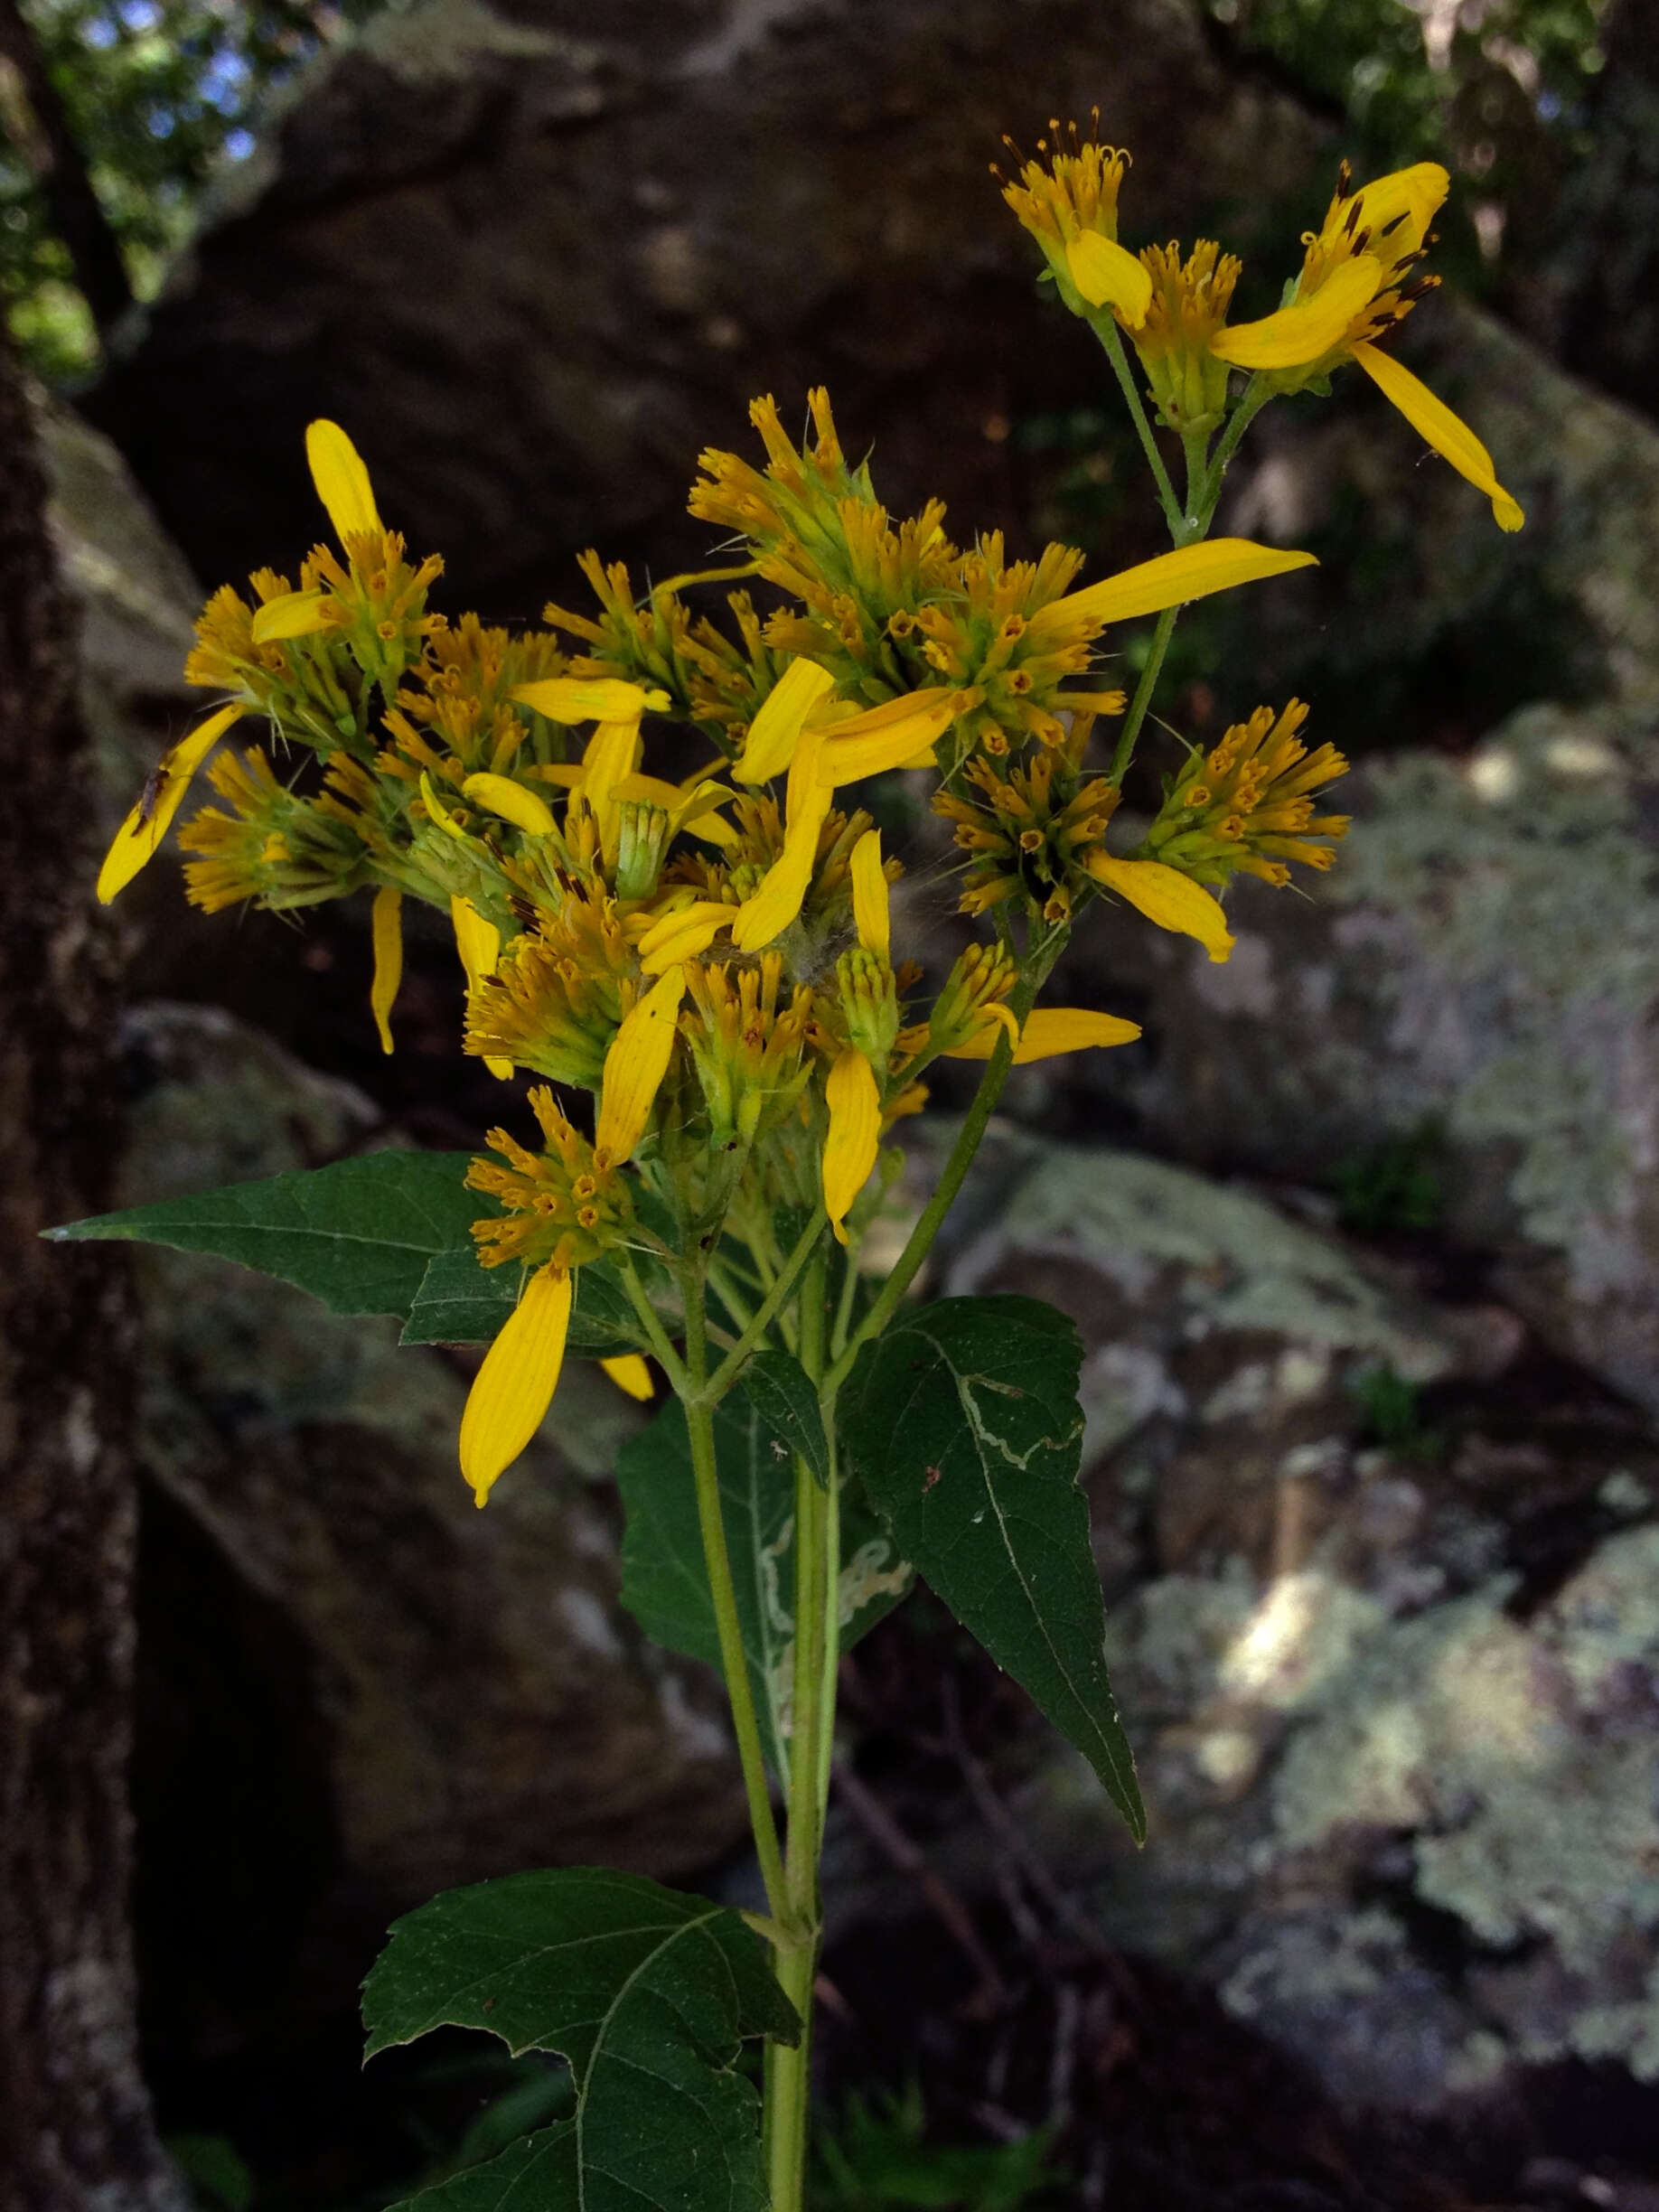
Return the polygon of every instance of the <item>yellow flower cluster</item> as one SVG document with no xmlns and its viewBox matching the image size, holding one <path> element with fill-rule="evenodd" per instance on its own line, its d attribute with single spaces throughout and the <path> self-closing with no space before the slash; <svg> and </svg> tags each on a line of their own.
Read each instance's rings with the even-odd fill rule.
<svg viewBox="0 0 1659 2212">
<path fill-rule="evenodd" d="M 164 757 L 113 841 L 98 887 L 111 898 L 155 853 L 196 772 L 240 716 L 259 716 L 284 745 L 315 756 L 281 774 L 259 748 L 212 763 L 215 798 L 183 832 L 189 895 L 209 910 L 247 899 L 281 909 L 364 889 L 372 892 L 373 1017 L 390 1052 L 407 897 L 446 914 L 468 984 L 464 1045 L 501 1078 L 526 1070 L 592 1101 L 530 1093 L 542 1142 L 531 1150 L 501 1129 L 470 1179 L 498 1208 L 476 1227 L 482 1262 L 521 1269 L 520 1298 L 479 1372 L 462 1429 L 462 1467 L 480 1502 L 539 1424 L 558 1378 L 579 1270 L 609 1261 L 637 1289 L 631 1255 L 669 1261 L 733 1234 L 758 1252 L 779 1210 L 804 1208 L 848 1244 L 870 1215 L 882 1135 L 926 1097 L 921 1077 L 939 1057 L 987 1061 L 1006 1036 L 1015 1063 L 1135 1037 L 1133 1023 L 1083 1008 L 1025 1008 L 1077 910 L 1106 895 L 1226 959 L 1233 942 L 1215 892 L 1242 871 L 1283 883 L 1291 860 L 1326 867 L 1345 818 L 1314 813 L 1314 793 L 1346 764 L 1328 745 L 1307 754 L 1301 706 L 1261 710 L 1176 773 L 1145 843 L 1129 854 L 1107 846 L 1142 698 L 1111 770 L 1089 761 L 1094 723 L 1126 708 L 1096 663 L 1104 628 L 1307 565 L 1309 554 L 1203 538 L 1118 576 L 1082 584 L 1074 548 L 1010 561 L 999 536 L 953 543 L 938 501 L 895 520 L 841 447 L 827 394 L 814 391 L 799 447 L 768 397 L 752 408 L 764 463 L 708 450 L 689 498 L 693 514 L 743 541 L 739 561 L 636 595 L 625 568 L 583 558 L 596 611 L 545 610 L 547 628 L 520 634 L 426 611 L 438 560 L 408 561 L 346 433 L 324 421 L 307 432 L 308 462 L 337 543 L 312 549 L 295 583 L 269 569 L 210 600 L 186 672 L 224 702 Z M 1072 132 L 1005 188 L 1070 305 L 1134 339 L 1166 421 L 1197 440 L 1224 418 L 1233 366 L 1288 390 L 1355 358 L 1509 517 L 1487 456 L 1373 342 L 1405 312 L 1445 175 L 1426 164 L 1353 192 L 1345 179 L 1289 305 L 1259 324 L 1226 325 L 1239 264 L 1207 242 L 1130 254 L 1116 239 L 1125 155 Z M 963 856 L 962 911 L 993 919 L 998 942 L 970 945 L 932 996 L 895 949 L 891 886 L 904 873 L 851 792 L 893 770 L 926 771 Z M 659 722 L 681 726 L 672 778 L 647 757 Z M 723 618 L 694 611 L 688 594 L 725 585 Z M 743 584 L 755 576 L 783 599 L 763 617 Z M 611 1363 L 624 1388 L 649 1390 L 642 1362 Z"/>
<path fill-rule="evenodd" d="M 1005 200 L 1038 244 L 1065 305 L 1087 319 L 1105 314 L 1123 329 L 1135 345 L 1165 422 L 1186 435 L 1208 431 L 1223 419 L 1230 369 L 1245 370 L 1262 379 L 1261 396 L 1318 385 L 1346 362 L 1356 361 L 1431 447 L 1489 498 L 1500 528 L 1518 530 L 1524 519 L 1520 506 L 1497 481 L 1491 455 L 1475 434 L 1414 375 L 1378 346 L 1439 278 L 1418 271 L 1433 239 L 1429 227 L 1450 186 L 1448 172 L 1437 163 L 1420 163 L 1355 189 L 1345 162 L 1320 230 L 1305 235 L 1303 267 L 1283 307 L 1257 322 L 1227 327 L 1225 319 L 1242 265 L 1211 241 L 1199 240 L 1184 262 L 1177 246 L 1149 247 L 1134 255 L 1118 242 L 1118 192 L 1128 156 L 1052 123 L 1053 136 L 1003 188 Z"/>
</svg>

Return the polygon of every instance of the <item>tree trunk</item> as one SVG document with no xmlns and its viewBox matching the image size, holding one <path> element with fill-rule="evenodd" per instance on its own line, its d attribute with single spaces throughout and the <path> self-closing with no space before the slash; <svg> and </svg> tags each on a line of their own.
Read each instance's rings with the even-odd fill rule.
<svg viewBox="0 0 1659 2212">
<path fill-rule="evenodd" d="M 42 1243 L 42 1228 L 100 1207 L 116 1140 L 112 961 L 91 903 L 87 746 L 75 700 L 72 642 L 43 521 L 43 483 L 26 400 L 10 362 L 0 356 L 0 2132 L 9 2149 L 0 2184 L 5 2212 L 124 2212 L 183 2202 L 158 2147 L 137 2063 L 127 1900 L 129 1829 L 126 1786 L 134 1638 L 130 1598 L 136 1513 L 131 1459 L 130 1301 L 126 1271 L 98 1249 Z"/>
</svg>

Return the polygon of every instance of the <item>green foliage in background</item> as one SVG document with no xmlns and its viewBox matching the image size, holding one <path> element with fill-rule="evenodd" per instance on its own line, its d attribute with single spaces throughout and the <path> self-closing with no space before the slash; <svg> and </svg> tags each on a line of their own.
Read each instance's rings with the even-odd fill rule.
<svg viewBox="0 0 1659 2212">
<path fill-rule="evenodd" d="M 1062 2204 L 1068 2195 L 1064 2179 L 1049 2164 L 1049 2133 L 1045 2128 L 1001 2144 L 954 2145 L 930 2142 L 921 2088 L 913 2081 L 903 2096 L 884 2096 L 871 2103 L 856 2095 L 850 2098 L 837 2128 L 820 2137 L 810 2198 L 812 2212 L 886 2212 L 887 2207 L 934 2207 L 939 2212 L 1022 2212 L 1022 2208 Z"/>
<path fill-rule="evenodd" d="M 140 298 L 154 292 L 166 258 L 187 235 L 204 189 L 216 173 L 252 153 L 254 117 L 265 97 L 348 26 L 376 12 L 385 0 L 20 0 L 20 5 L 90 171 L 91 180 Z M 35 367 L 55 381 L 82 378 L 97 365 L 97 339 L 63 243 L 53 232 L 40 180 L 42 140 L 16 70 L 0 61 L 0 285 L 14 337 Z"/>
</svg>

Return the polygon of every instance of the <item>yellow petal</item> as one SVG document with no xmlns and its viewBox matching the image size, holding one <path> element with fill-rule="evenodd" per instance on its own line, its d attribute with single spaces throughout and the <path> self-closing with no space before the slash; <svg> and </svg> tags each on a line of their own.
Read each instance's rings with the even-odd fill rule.
<svg viewBox="0 0 1659 2212">
<path fill-rule="evenodd" d="M 606 861 L 614 861 L 620 843 L 621 816 L 617 788 L 635 773 L 643 745 L 638 718 L 600 722 L 589 738 L 584 753 L 582 779 L 576 787 L 592 810 L 600 832 L 602 853 Z"/>
<path fill-rule="evenodd" d="M 1119 310 L 1130 327 L 1138 327 L 1144 322 L 1152 295 L 1151 276 L 1137 257 L 1101 233 L 1086 230 L 1066 244 L 1065 258 L 1072 281 L 1083 299 L 1095 307 L 1110 305 Z"/>
<path fill-rule="evenodd" d="M 1481 441 L 1426 385 L 1395 359 L 1367 342 L 1354 347 L 1354 358 L 1391 401 L 1436 452 L 1491 500 L 1495 520 L 1505 531 L 1519 530 L 1525 520 L 1521 507 L 1496 481 L 1492 457 Z"/>
<path fill-rule="evenodd" d="M 539 680 L 517 688 L 511 696 L 552 720 L 570 725 L 589 720 L 636 722 L 645 710 L 662 712 L 671 704 L 668 694 L 659 689 L 650 689 L 623 680 L 601 678 L 556 678 Z"/>
<path fill-rule="evenodd" d="M 467 776 L 462 786 L 464 795 L 531 835 L 546 836 L 555 830 L 555 818 L 544 801 L 509 777 L 482 771 Z"/>
<path fill-rule="evenodd" d="M 792 661 L 756 713 L 747 733 L 740 756 L 731 770 L 737 780 L 752 783 L 769 782 L 789 765 L 802 728 L 813 708 L 834 689 L 834 678 L 817 662 L 804 657 Z"/>
<path fill-rule="evenodd" d="M 370 1008 L 384 1054 L 390 1054 L 395 1048 L 389 1018 L 399 988 L 403 961 L 401 918 L 402 894 L 395 888 L 382 887 L 377 891 L 372 906 L 371 933 L 374 963 L 370 994 Z"/>
<path fill-rule="evenodd" d="M 879 830 L 865 831 L 854 846 L 849 863 L 855 924 L 861 944 L 885 962 L 890 959 L 890 908 L 889 887 L 883 864 Z"/>
<path fill-rule="evenodd" d="M 1082 1049 L 1116 1045 L 1132 1042 L 1142 1034 L 1138 1023 L 1086 1009 L 1062 1008 L 1037 1008 L 1029 1016 L 1013 1054 L 1016 1066 Z M 992 1019 L 963 1045 L 942 1056 L 960 1059 L 989 1060 L 996 1041 L 997 1025 Z M 1008 1013 L 1007 1008 L 986 1008 L 991 1016 Z"/>
<path fill-rule="evenodd" d="M 648 1363 L 639 1354 L 626 1354 L 602 1360 L 600 1364 L 605 1374 L 630 1397 L 641 1401 L 647 1401 L 653 1396 L 654 1387 Z"/>
<path fill-rule="evenodd" d="M 1357 195 L 1364 204 L 1356 225 L 1371 231 L 1371 247 L 1390 261 L 1421 246 L 1429 224 L 1447 196 L 1450 180 L 1448 171 L 1437 163 L 1424 162 L 1388 173 L 1364 185 Z M 1342 203 L 1324 234 L 1328 238 L 1345 224 L 1353 198 Z M 1404 221 L 1393 231 L 1389 228 L 1403 216 Z"/>
<path fill-rule="evenodd" d="M 825 735 L 818 773 L 834 788 L 895 768 L 932 764 L 933 745 L 955 718 L 958 692 L 949 688 L 931 687 L 830 726 Z"/>
<path fill-rule="evenodd" d="M 470 844 L 473 842 L 468 831 L 464 828 L 438 798 L 428 772 L 423 769 L 418 782 L 421 796 L 429 818 L 436 823 L 459 842 Z"/>
<path fill-rule="evenodd" d="M 500 933 L 495 925 L 481 915 L 465 896 L 453 895 L 449 907 L 458 951 L 466 977 L 469 994 L 494 972 L 500 949 Z M 511 1060 L 497 1056 L 485 1056 L 485 1066 L 498 1080 L 507 1080 L 514 1071 Z"/>
<path fill-rule="evenodd" d="M 139 799 L 130 810 L 108 848 L 97 878 L 96 897 L 108 904 L 149 862 L 175 815 L 194 773 L 220 738 L 244 711 L 240 705 L 230 705 L 219 710 L 163 755 Z"/>
<path fill-rule="evenodd" d="M 556 1389 L 563 1360 L 574 1288 L 568 1270 L 539 1269 L 526 1283 L 518 1305 L 493 1341 L 473 1382 L 462 1419 L 459 1441 L 460 1468 L 482 1508 L 495 1480 L 528 1445 L 540 1425 Z"/>
<path fill-rule="evenodd" d="M 1228 961 L 1234 941 L 1227 929 L 1224 913 L 1218 901 L 1207 891 L 1175 868 L 1159 861 L 1119 859 L 1097 851 L 1087 862 L 1089 873 L 1098 881 L 1116 892 L 1161 928 L 1194 937 L 1204 946 L 1213 963 Z"/>
<path fill-rule="evenodd" d="M 1252 370 L 1301 367 L 1318 360 L 1336 347 L 1374 297 L 1384 276 L 1383 264 L 1369 253 L 1340 264 L 1316 291 L 1265 318 L 1222 331 L 1210 342 L 1213 355 L 1233 365 Z"/>
<path fill-rule="evenodd" d="M 825 1088 L 830 1123 L 821 1166 L 825 1209 L 839 1242 L 848 1243 L 843 1220 L 875 1167 L 879 1146 L 881 1115 L 879 1093 L 873 1070 L 862 1053 L 850 1046 L 842 1051 L 830 1070 Z"/>
<path fill-rule="evenodd" d="M 1270 548 L 1240 538 L 1221 538 L 1204 541 L 1166 554 L 1068 595 L 1054 605 L 1051 613 L 1083 614 L 1106 623 L 1132 619 L 1245 584 L 1317 563 L 1311 553 Z"/>
<path fill-rule="evenodd" d="M 720 931 L 736 920 L 738 909 L 732 904 L 711 901 L 695 901 L 652 923 L 637 945 L 644 974 L 658 977 L 672 965 L 691 959 L 708 949 Z"/>
<path fill-rule="evenodd" d="M 677 1015 L 686 988 L 683 966 L 671 966 L 625 1016 L 607 1052 L 603 1071 L 600 1105 L 594 1147 L 614 1163 L 629 1158 L 643 1136 L 657 1093 L 668 1070 L 677 1033 Z"/>
<path fill-rule="evenodd" d="M 342 546 L 352 536 L 384 533 L 366 468 L 349 436 L 336 424 L 323 418 L 313 422 L 306 430 L 306 455 L 316 491 Z"/>
<path fill-rule="evenodd" d="M 279 595 L 260 605 L 255 611 L 250 627 L 253 642 L 259 644 L 312 633 L 327 626 L 323 611 L 324 596 L 320 591 L 300 591 Z"/>
<path fill-rule="evenodd" d="M 791 810 L 783 854 L 769 870 L 755 895 L 737 909 L 732 934 L 734 945 L 742 951 L 755 951 L 773 942 L 798 916 L 811 879 L 820 831 L 833 800 L 830 786 L 817 783 Z"/>
</svg>

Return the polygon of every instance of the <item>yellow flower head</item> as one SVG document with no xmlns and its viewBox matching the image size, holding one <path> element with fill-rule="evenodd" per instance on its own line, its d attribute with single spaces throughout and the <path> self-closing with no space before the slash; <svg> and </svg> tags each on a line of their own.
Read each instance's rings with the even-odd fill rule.
<svg viewBox="0 0 1659 2212">
<path fill-rule="evenodd" d="M 691 1006 L 681 1029 L 708 1114 L 710 1147 L 718 1149 L 734 1138 L 745 1144 L 755 1142 L 794 1111 L 811 1071 L 803 1055 L 814 999 L 811 987 L 800 983 L 785 999 L 782 988 L 783 957 L 773 949 L 752 963 L 711 962 L 689 966 L 686 978 Z"/>
<path fill-rule="evenodd" d="M 1347 773 L 1347 760 L 1327 743 L 1310 755 L 1299 736 L 1308 708 L 1293 698 L 1280 715 L 1261 707 L 1245 724 L 1232 726 L 1209 754 L 1195 754 L 1173 781 L 1146 842 L 1147 855 L 1179 867 L 1198 880 L 1223 887 L 1235 874 L 1250 873 L 1279 886 L 1289 884 L 1290 860 L 1325 870 L 1335 859 L 1335 841 L 1347 833 L 1349 817 L 1315 814 L 1314 791 Z"/>
<path fill-rule="evenodd" d="M 1038 243 L 1068 306 L 1112 307 L 1131 328 L 1143 320 L 1151 294 L 1151 280 L 1139 261 L 1117 243 L 1119 189 L 1130 158 L 1126 152 L 1098 143 L 1099 110 L 1094 109 L 1090 137 L 1084 140 L 1076 125 L 1050 120 L 1051 138 L 1037 141 L 1038 159 L 1024 161 L 1013 141 L 1006 141 L 1020 168 L 1014 181 L 1001 180 L 1004 200 Z"/>
<path fill-rule="evenodd" d="M 627 1185 L 615 1164 L 605 1159 L 580 1135 L 559 1110 L 549 1089 L 539 1087 L 530 1093 L 530 1103 L 543 1133 L 544 1150 L 531 1153 L 502 1129 L 490 1130 L 487 1143 L 509 1163 L 475 1158 L 466 1178 L 468 1186 L 496 1198 L 505 1213 L 473 1224 L 482 1265 L 493 1268 L 513 1260 L 537 1268 L 549 1263 L 566 1270 L 595 1259 L 625 1233 L 633 1216 Z"/>
<path fill-rule="evenodd" d="M 1411 372 L 1376 346 L 1439 278 L 1413 274 L 1432 239 L 1429 226 L 1444 199 L 1450 179 L 1439 164 L 1423 162 L 1389 174 L 1354 191 L 1345 162 L 1321 231 L 1306 236 L 1304 266 L 1290 303 L 1268 317 L 1223 332 L 1211 343 L 1215 357 L 1233 365 L 1271 375 L 1278 389 L 1295 390 L 1354 359 L 1429 445 L 1491 500 L 1495 519 L 1505 531 L 1522 528 L 1523 511 L 1496 480 L 1491 455 L 1472 432 Z"/>
<path fill-rule="evenodd" d="M 1165 422 L 1176 432 L 1190 433 L 1214 427 L 1226 406 L 1228 367 L 1211 349 L 1223 325 L 1242 265 L 1235 257 L 1222 254 L 1215 242 L 1200 239 L 1184 262 L 1176 245 L 1143 249 L 1140 258 L 1152 281 L 1146 317 L 1131 334 Z"/>
<path fill-rule="evenodd" d="M 481 975 L 470 993 L 466 1050 L 527 1067 L 555 1081 L 595 1091 L 602 1082 L 607 1053 L 638 993 L 633 954 L 612 902 L 570 894 L 555 912 L 539 914 L 537 927 L 513 939 L 489 975 Z"/>
<path fill-rule="evenodd" d="M 1119 801 L 1119 792 L 1104 777 L 1081 777 L 1063 754 L 1038 752 L 1023 766 L 1000 775 L 991 763 L 979 758 L 967 764 L 963 776 L 981 796 L 975 798 L 942 791 L 933 800 L 933 810 L 955 824 L 955 843 L 971 857 L 961 904 L 962 912 L 979 914 L 1020 894 L 1032 910 L 1052 923 L 1068 918 L 1075 896 L 1086 886 L 1076 856 L 1100 839 Z"/>
<path fill-rule="evenodd" d="M 243 755 L 222 752 L 207 770 L 210 783 L 232 811 L 204 808 L 181 833 L 180 845 L 193 857 L 185 865 L 186 890 L 192 903 L 211 913 L 248 899 L 271 910 L 286 910 L 347 894 L 361 880 L 365 849 L 358 837 L 326 805 L 299 797 L 278 780 L 263 751 L 257 748 Z"/>
</svg>

